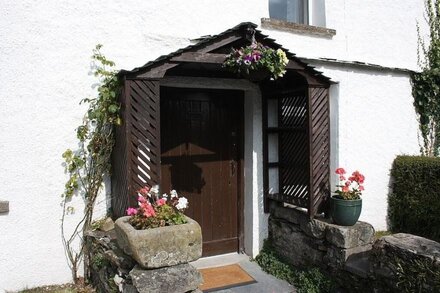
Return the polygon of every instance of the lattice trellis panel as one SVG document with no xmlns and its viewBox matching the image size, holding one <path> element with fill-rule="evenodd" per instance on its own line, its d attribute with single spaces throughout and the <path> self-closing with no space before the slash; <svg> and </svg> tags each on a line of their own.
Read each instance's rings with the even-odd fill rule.
<svg viewBox="0 0 440 293">
<path fill-rule="evenodd" d="M 265 144 L 266 154 L 270 146 L 268 138 L 273 133 L 278 133 L 278 162 L 274 163 L 269 162 L 267 153 L 265 157 L 265 187 L 267 199 L 288 203 L 307 208 L 311 217 L 323 211 L 329 194 L 329 180 L 330 142 L 329 99 L 327 88 L 309 88 L 302 94 L 289 95 L 285 94 L 277 97 L 271 96 L 264 102 L 268 103 L 269 99 L 277 99 L 278 114 L 278 123 L 276 127 L 268 127 L 266 118 L 264 131 L 266 140 Z M 278 181 L 279 185 L 278 192 L 271 192 L 269 172 L 274 169 L 278 172 Z M 267 107 L 264 115 L 268 115 L 269 107 Z"/>
<path fill-rule="evenodd" d="M 114 154 L 114 164 L 121 167 L 117 169 L 115 168 L 113 177 L 120 183 L 117 189 L 118 193 L 113 192 L 115 198 L 113 206 L 113 211 L 116 216 L 122 216 L 127 206 L 136 206 L 136 190 L 146 185 L 152 186 L 159 183 L 160 173 L 160 89 L 158 80 L 127 80 L 125 86 L 125 100 L 122 106 L 125 108 L 123 116 L 124 124 L 123 133 L 119 133 L 118 141 L 122 140 L 126 141 L 116 148 Z"/>
<path fill-rule="evenodd" d="M 309 182 L 308 169 L 308 150 L 307 127 L 307 97 L 303 94 L 302 96 L 284 97 L 279 102 L 280 119 L 279 119 L 281 131 L 279 136 L 280 162 L 280 186 L 281 194 L 285 201 L 295 204 L 302 207 L 307 207 L 308 199 L 308 186 Z"/>
<path fill-rule="evenodd" d="M 278 149 L 279 163 L 274 165 L 279 171 L 279 184 L 278 193 L 269 193 L 268 197 L 275 200 L 294 204 L 303 207 L 308 207 L 309 187 L 309 176 L 308 141 L 307 131 L 308 121 L 308 113 L 307 96 L 305 93 L 300 95 L 286 95 L 282 96 L 277 99 L 278 111 L 278 125 L 267 130 L 269 132 L 278 132 Z"/>
<path fill-rule="evenodd" d="M 329 180 L 330 170 L 330 120 L 329 97 L 328 89 L 324 88 L 310 88 L 309 91 L 311 107 L 310 123 L 311 154 L 311 168 L 312 172 L 311 185 L 311 196 L 309 212 L 312 216 L 321 211 L 328 199 L 330 192 Z"/>
</svg>

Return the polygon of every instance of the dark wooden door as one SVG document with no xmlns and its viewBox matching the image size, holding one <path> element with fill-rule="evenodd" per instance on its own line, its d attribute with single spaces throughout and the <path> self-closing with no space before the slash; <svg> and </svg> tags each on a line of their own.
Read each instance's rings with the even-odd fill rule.
<svg viewBox="0 0 440 293">
<path fill-rule="evenodd" d="M 161 189 L 164 193 L 175 188 L 179 195 L 187 197 L 189 201 L 189 207 L 186 212 L 188 216 L 194 219 L 201 225 L 203 240 L 203 256 L 239 251 L 240 224 L 242 209 L 240 202 L 241 182 L 242 138 L 243 92 L 228 90 L 186 89 L 178 88 L 162 88 L 161 94 Z"/>
</svg>

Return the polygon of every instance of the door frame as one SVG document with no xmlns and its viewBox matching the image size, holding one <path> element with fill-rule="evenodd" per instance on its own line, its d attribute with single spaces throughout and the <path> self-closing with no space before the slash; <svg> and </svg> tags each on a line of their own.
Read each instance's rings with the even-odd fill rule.
<svg viewBox="0 0 440 293">
<path fill-rule="evenodd" d="M 245 80 L 210 78 L 180 77 L 173 76 L 171 77 L 162 79 L 160 83 L 160 87 L 181 88 L 188 88 L 196 90 L 200 89 L 221 90 L 234 90 L 241 91 L 242 93 L 239 103 L 240 110 L 239 111 L 237 142 L 239 151 L 238 155 L 237 166 L 237 225 L 238 249 L 237 253 L 245 253 L 244 234 L 245 201 L 244 196 L 244 169 L 245 129 L 244 112 L 245 114 L 245 91 L 249 89 L 249 81 Z M 251 84 L 252 89 L 254 89 L 253 85 Z M 165 98 L 162 95 L 161 98 Z"/>
</svg>

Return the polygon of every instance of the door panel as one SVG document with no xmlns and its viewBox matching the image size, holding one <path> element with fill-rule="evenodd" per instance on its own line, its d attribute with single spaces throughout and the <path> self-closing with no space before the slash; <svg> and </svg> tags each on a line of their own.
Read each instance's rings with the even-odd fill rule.
<svg viewBox="0 0 440 293">
<path fill-rule="evenodd" d="M 239 219 L 241 211 L 238 210 L 239 197 L 240 167 L 239 163 L 241 158 L 241 130 L 243 107 L 243 95 L 242 91 L 169 88 L 163 88 L 161 92 L 161 172 L 162 176 L 161 187 L 164 192 L 174 189 L 181 195 L 187 197 L 189 201 L 189 208 L 185 213 L 201 224 L 203 239 L 203 255 L 205 256 L 238 251 L 239 227 Z"/>
</svg>

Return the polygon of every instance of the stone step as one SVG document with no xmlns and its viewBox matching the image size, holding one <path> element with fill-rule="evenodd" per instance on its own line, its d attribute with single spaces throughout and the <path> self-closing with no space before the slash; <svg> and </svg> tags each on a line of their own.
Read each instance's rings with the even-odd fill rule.
<svg viewBox="0 0 440 293">
<path fill-rule="evenodd" d="M 349 257 L 349 258 L 345 264 L 345 265 L 344 269 L 349 272 L 354 274 L 362 278 L 367 278 L 368 275 L 370 271 L 370 267 L 369 252 L 365 252 L 367 253 L 362 253 Z"/>
</svg>

